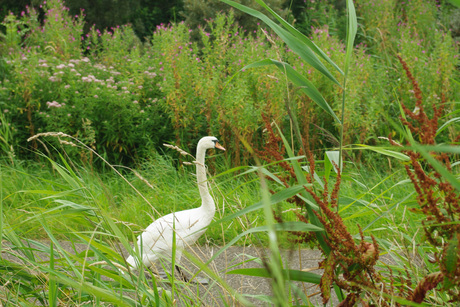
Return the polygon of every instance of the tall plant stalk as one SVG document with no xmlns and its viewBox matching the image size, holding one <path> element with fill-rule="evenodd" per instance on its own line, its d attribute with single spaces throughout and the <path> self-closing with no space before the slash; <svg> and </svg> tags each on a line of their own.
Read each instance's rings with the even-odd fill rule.
<svg viewBox="0 0 460 307">
<path fill-rule="evenodd" d="M 344 131 L 345 113 L 347 82 L 348 75 L 349 71 L 349 67 L 353 50 L 354 42 L 356 36 L 357 30 L 357 20 L 355 8 L 352 0 L 347 0 L 346 4 L 348 17 L 347 22 L 347 35 L 346 48 L 345 63 L 343 79 L 343 86 L 341 112 L 340 134 L 339 145 L 339 164 L 338 166 L 341 172 L 342 171 L 343 157 L 343 139 Z M 337 213 L 339 210 L 339 205 L 337 205 Z"/>
<path fill-rule="evenodd" d="M 293 83 L 320 107 L 334 118 L 340 128 L 340 140 L 338 176 L 334 189 L 331 195 L 332 205 L 336 207 L 338 213 L 338 194 L 340 183 L 340 175 L 342 170 L 343 150 L 344 120 L 347 78 L 353 50 L 354 39 L 357 31 L 357 24 L 355 8 L 352 0 L 347 0 L 348 24 L 344 72 L 320 49 L 309 39 L 289 24 L 273 11 L 261 0 L 255 0 L 272 15 L 281 25 L 277 24 L 263 14 L 233 1 L 221 0 L 265 22 L 286 44 L 290 49 L 306 62 L 336 84 L 343 87 L 342 106 L 342 116 L 341 121 L 317 89 L 306 77 L 300 74 L 291 66 L 281 60 L 265 59 L 245 66 L 242 70 L 269 65 L 274 65 L 283 72 L 287 79 Z M 332 213 L 327 205 L 327 201 L 323 201 L 308 187 L 314 177 L 313 165 L 310 165 L 309 175 L 307 180 L 301 166 L 295 158 L 294 153 L 285 138 L 279 130 L 286 151 L 291 159 L 290 172 L 305 189 L 301 193 L 309 220 L 313 226 L 320 228 L 329 227 L 323 215 L 324 214 L 332 221 L 340 218 Z M 323 302 L 326 303 L 330 299 L 326 289 L 332 287 L 334 275 L 333 271 L 338 257 L 336 253 L 332 253 L 331 249 L 330 240 L 326 237 L 331 236 L 339 242 L 343 236 L 348 233 L 347 242 L 352 238 L 345 229 L 338 235 L 329 228 L 316 232 L 316 238 L 321 249 L 328 260 L 323 266 L 332 270 L 329 274 L 324 274 L 320 283 L 323 291 Z M 265 196 L 262 201 L 269 234 L 270 250 L 272 250 L 272 245 L 277 242 L 274 230 L 274 221 L 270 200 Z M 296 135 L 306 156 L 310 155 L 304 148 L 298 122 L 287 100 L 286 108 Z M 330 64 L 343 75 L 343 82 L 341 86 L 330 71 L 323 65 L 318 56 Z M 272 283 L 274 293 L 284 293 L 284 286 L 275 282 L 283 279 L 274 278 Z M 357 248 L 351 239 L 350 246 L 344 247 L 346 251 L 356 252 Z M 334 286 L 337 295 L 341 301 L 345 299 L 340 287 Z M 262 195 L 267 195 L 268 187 L 264 186 L 264 178 L 261 178 Z M 272 272 L 276 270 L 278 274 L 282 264 L 267 268 Z M 324 195 L 327 195 L 327 183 L 323 185 L 321 180 L 317 180 L 324 189 Z M 338 270 L 348 271 L 347 264 Z M 373 254 L 375 261 L 378 257 L 375 248 Z M 339 220 L 339 226 L 344 224 Z M 316 207 L 315 202 L 321 205 Z M 282 297 L 276 294 L 277 299 Z M 353 297 L 346 299 L 352 301 Z"/>
</svg>

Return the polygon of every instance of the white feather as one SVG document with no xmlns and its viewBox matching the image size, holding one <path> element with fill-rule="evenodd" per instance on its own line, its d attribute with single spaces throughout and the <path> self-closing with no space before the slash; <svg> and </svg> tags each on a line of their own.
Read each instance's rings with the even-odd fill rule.
<svg viewBox="0 0 460 307">
<path fill-rule="evenodd" d="M 142 262 L 146 267 L 150 267 L 155 264 L 161 259 L 167 259 L 171 262 L 173 248 L 174 234 L 176 243 L 175 258 L 175 264 L 180 263 L 183 249 L 192 244 L 206 231 L 206 227 L 211 223 L 215 213 L 215 204 L 208 190 L 206 174 L 204 162 L 207 149 L 212 148 L 225 149 L 218 144 L 217 138 L 213 137 L 204 137 L 198 143 L 196 160 L 197 182 L 203 204 L 197 208 L 171 213 L 155 221 L 147 227 L 145 231 L 138 237 L 137 244 L 139 250 L 142 254 Z M 132 255 L 127 258 L 127 262 L 132 268 L 136 269 L 140 266 Z"/>
</svg>

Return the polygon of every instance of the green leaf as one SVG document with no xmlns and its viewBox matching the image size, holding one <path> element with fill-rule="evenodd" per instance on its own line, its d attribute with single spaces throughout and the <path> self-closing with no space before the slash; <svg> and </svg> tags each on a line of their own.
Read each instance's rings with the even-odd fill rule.
<svg viewBox="0 0 460 307">
<path fill-rule="evenodd" d="M 279 21 L 281 25 L 297 38 L 300 40 L 319 56 L 334 67 L 340 74 L 344 74 L 342 70 L 312 41 L 308 37 L 303 34 L 290 24 L 287 22 L 262 1 L 260 0 L 255 0 L 258 4 L 265 8 L 273 16 Z"/>
<path fill-rule="evenodd" d="M 348 21 L 347 42 L 346 54 L 345 63 L 345 75 L 349 74 L 348 73 L 348 70 L 353 52 L 354 49 L 353 46 L 357 31 L 357 20 L 355 8 L 352 0 L 347 0 Z"/>
<path fill-rule="evenodd" d="M 324 173 L 326 180 L 329 180 L 331 170 L 334 169 L 334 170 L 336 174 L 338 170 L 337 170 L 336 166 L 338 166 L 341 161 L 339 161 L 340 159 L 340 151 L 326 151 L 325 156 L 324 163 L 324 169 L 325 167 Z M 339 169 L 342 169 L 341 165 Z"/>
<path fill-rule="evenodd" d="M 266 59 L 264 60 L 258 61 L 245 66 L 242 70 L 264 66 L 270 65 L 274 65 L 278 67 L 282 72 L 286 74 L 290 81 L 300 88 L 300 89 L 320 107 L 333 117 L 335 121 L 339 124 L 341 123 L 339 119 L 334 112 L 330 106 L 326 101 L 321 94 L 313 84 L 309 80 L 292 68 L 289 64 L 275 60 L 271 59 Z"/>
<path fill-rule="evenodd" d="M 345 298 L 344 294 L 342 290 L 339 286 L 336 285 L 338 284 L 333 284 L 334 290 L 337 296 L 338 301 L 341 302 L 344 300 L 345 300 Z"/>
<path fill-rule="evenodd" d="M 450 3 L 459 8 L 460 8 L 460 0 L 449 0 Z"/>
<path fill-rule="evenodd" d="M 54 279 L 55 281 L 73 288 L 79 291 L 85 292 L 98 297 L 103 300 L 115 303 L 116 306 L 134 306 L 135 302 L 132 298 L 125 296 L 121 296 L 114 292 L 104 289 L 93 284 L 85 281 L 76 280 L 74 277 L 70 278 L 56 270 L 47 269 L 46 267 L 42 267 L 42 270 L 50 275 L 50 278 Z"/>
<path fill-rule="evenodd" d="M 282 186 L 284 186 L 284 183 L 274 174 L 264 167 L 262 169 L 261 167 L 261 172 L 266 176 L 275 182 L 276 182 Z"/>
<path fill-rule="evenodd" d="M 73 230 L 75 235 L 83 241 L 87 242 L 89 244 L 88 246 L 93 250 L 88 252 L 91 253 L 96 253 L 100 255 L 106 255 L 110 257 L 112 259 L 116 259 L 121 262 L 125 259 L 124 258 L 117 250 L 112 247 L 108 246 L 106 240 L 105 241 L 100 243 L 93 238 L 89 237 L 77 232 L 76 230 Z"/>
<path fill-rule="evenodd" d="M 341 86 L 341 85 L 312 51 L 306 43 L 305 45 L 305 40 L 301 41 L 297 36 L 295 36 L 288 31 L 284 29 L 269 18 L 265 15 L 257 11 L 246 6 L 240 4 L 236 2 L 228 0 L 220 0 L 242 11 L 263 21 L 286 43 L 289 48 L 297 54 L 305 61 L 327 77 L 332 81 L 338 85 Z M 316 47 L 315 49 L 317 50 L 320 48 Z"/>
<path fill-rule="evenodd" d="M 371 150 L 378 153 L 395 158 L 404 161 L 410 161 L 410 158 L 406 155 L 402 153 L 395 151 L 386 149 L 381 147 L 365 145 L 363 144 L 354 144 L 362 148 L 353 148 L 353 150 L 358 150 L 362 149 Z"/>
<path fill-rule="evenodd" d="M 460 122 L 460 117 L 455 117 L 457 118 L 453 118 L 447 121 L 440 127 L 438 129 L 435 136 L 438 136 L 439 134 L 440 133 L 450 125 L 456 123 L 456 122 Z"/>
<path fill-rule="evenodd" d="M 65 168 L 47 157 L 48 161 L 49 160 L 53 167 L 69 185 L 75 190 L 77 190 L 81 188 L 81 179 L 74 173 L 73 172 L 71 168 L 67 163 L 63 157 L 61 155 L 61 158 L 67 167 Z"/>
<path fill-rule="evenodd" d="M 60 243 L 60 242 L 54 235 L 48 225 L 43 219 L 42 221 L 40 221 L 43 228 L 46 232 L 50 240 L 55 246 L 61 256 L 65 259 L 69 269 L 72 269 L 72 271 L 76 279 L 80 279 L 82 278 L 81 273 L 77 267 L 72 259 L 75 255 L 71 254 L 64 249 Z"/>
<path fill-rule="evenodd" d="M 55 202 L 63 204 L 46 211 L 46 213 L 49 213 L 53 211 L 57 211 L 63 209 L 72 210 L 76 212 L 87 212 L 90 216 L 95 216 L 95 210 L 97 210 L 97 208 L 79 204 L 66 200 L 57 199 Z"/>
<path fill-rule="evenodd" d="M 322 187 L 320 188 L 324 188 L 324 184 L 320 177 L 318 176 L 317 172 L 314 172 L 313 175 L 313 177 L 317 183 Z M 311 174 L 310 166 L 309 165 L 306 165 L 302 166 L 302 169 L 306 171 L 307 173 Z M 317 207 L 316 204 L 315 207 Z M 316 208 L 315 210 L 317 210 Z"/>
<path fill-rule="evenodd" d="M 421 147 L 428 151 L 439 152 L 446 152 L 456 154 L 460 154 L 460 146 L 446 145 L 417 145 Z"/>
<path fill-rule="evenodd" d="M 316 226 L 312 224 L 308 224 L 303 222 L 291 221 L 290 222 L 286 222 L 275 224 L 275 230 L 280 231 L 289 231 L 287 232 L 294 231 L 313 232 L 324 231 L 324 229 L 320 227 Z M 260 226 L 262 227 L 257 227 L 260 228 L 265 226 Z"/>
<path fill-rule="evenodd" d="M 396 202 L 391 206 L 390 205 L 389 209 L 378 216 L 372 221 L 366 225 L 363 229 L 363 231 L 365 231 L 370 228 L 373 224 L 382 218 L 387 216 L 389 214 L 393 213 L 393 209 L 402 204 L 407 200 L 411 198 L 415 193 L 416 192 L 412 192 L 408 194 L 401 200 Z"/>
<path fill-rule="evenodd" d="M 298 281 L 319 284 L 321 279 L 320 275 L 314 273 L 297 270 L 287 270 L 285 269 L 282 271 L 286 279 L 293 281 Z M 227 274 L 234 274 L 250 276 L 271 278 L 271 273 L 265 268 L 245 268 L 243 269 L 237 269 L 227 272 Z"/>
<path fill-rule="evenodd" d="M 414 149 L 419 152 L 434 169 L 458 191 L 460 191 L 460 182 L 455 175 L 450 172 L 438 161 L 430 154 L 430 148 L 437 148 L 439 151 L 439 146 L 423 146 L 419 145 L 414 142 L 411 142 Z M 460 152 L 460 147 L 448 146 L 454 151 Z"/>
<path fill-rule="evenodd" d="M 447 249 L 445 260 L 445 265 L 446 269 L 449 273 L 453 273 L 455 270 L 457 266 L 459 252 L 458 254 L 458 241 L 456 236 L 454 236 L 449 242 Z"/>
</svg>

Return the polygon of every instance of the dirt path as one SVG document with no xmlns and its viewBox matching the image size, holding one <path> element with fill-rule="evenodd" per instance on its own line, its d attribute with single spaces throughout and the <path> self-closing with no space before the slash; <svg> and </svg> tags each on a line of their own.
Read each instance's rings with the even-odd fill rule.
<svg viewBox="0 0 460 307">
<path fill-rule="evenodd" d="M 262 260 L 266 258 L 266 250 L 261 248 L 247 247 L 236 247 L 234 246 L 229 248 L 209 264 L 209 268 L 214 272 L 227 284 L 238 293 L 243 295 L 254 304 L 258 306 L 267 306 L 268 303 L 254 298 L 253 296 L 267 296 L 271 295 L 270 279 L 266 278 L 231 274 L 226 273 L 234 269 L 263 267 Z M 233 299 L 229 292 L 225 290 L 219 283 L 215 283 L 203 273 L 199 273 L 197 279 L 202 280 L 210 280 L 210 283 L 206 285 L 198 285 L 195 283 L 191 283 L 190 290 L 195 291 L 200 290 L 200 297 L 209 306 L 223 306 L 225 301 L 228 306 L 239 306 L 238 302 Z M 318 269 L 318 262 L 321 260 L 319 251 L 315 251 L 303 249 L 295 251 L 283 251 L 283 262 L 285 266 L 291 269 L 301 269 L 316 273 L 321 273 Z M 204 262 L 208 260 L 219 251 L 219 248 L 193 246 L 193 248 L 187 250 L 190 254 Z M 322 305 L 318 285 L 304 284 L 297 283 L 303 293 L 310 296 L 311 302 L 316 306 Z M 189 277 L 199 269 L 189 261 L 183 256 L 182 266 Z M 77 252 L 81 252 L 88 248 L 86 244 L 75 244 Z M 67 242 L 61 242 L 62 247 L 69 251 L 73 251 L 72 245 Z M 169 285 L 166 283 L 157 284 L 168 290 Z M 46 255 L 38 253 L 38 257 L 43 260 L 46 260 Z M 2 257 L 13 260 L 11 256 L 3 253 Z M 333 298 L 333 305 L 336 305 L 337 300 Z M 123 251 L 124 256 L 127 257 L 127 252 Z"/>
<path fill-rule="evenodd" d="M 260 261 L 249 261 L 254 258 L 262 259 L 266 258 L 266 250 L 261 248 L 247 247 L 230 247 L 229 249 L 214 260 L 211 265 L 218 269 L 215 271 L 222 271 L 220 274 L 221 278 L 240 294 L 251 295 L 271 295 L 270 279 L 266 278 L 227 274 L 225 273 L 234 269 L 245 268 L 254 268 L 263 266 Z M 295 251 L 283 251 L 283 258 L 285 266 L 291 269 L 301 269 L 309 271 L 313 273 L 322 273 L 318 268 L 318 263 L 321 259 L 321 253 L 318 251 L 304 249 Z M 314 295 L 312 294 L 319 293 L 319 288 L 317 285 L 296 283 L 306 295 L 313 295 L 310 301 L 316 306 L 322 305 L 320 294 Z M 208 260 L 218 249 L 214 249 L 199 247 L 201 248 L 195 248 L 206 255 Z M 266 306 L 268 304 L 254 299 L 249 300 L 259 306 Z M 333 305 L 336 305 L 337 301 L 336 299 Z M 236 264 L 243 263 L 239 265 Z"/>
</svg>

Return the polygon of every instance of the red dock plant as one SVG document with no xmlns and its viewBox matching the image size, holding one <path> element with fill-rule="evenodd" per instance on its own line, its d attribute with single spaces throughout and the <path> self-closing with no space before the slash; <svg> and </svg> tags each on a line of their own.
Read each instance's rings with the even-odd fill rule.
<svg viewBox="0 0 460 307">
<path fill-rule="evenodd" d="M 313 216 L 307 214 L 305 201 L 297 195 L 288 200 L 301 210 L 295 211 L 297 218 L 301 221 L 308 223 L 315 217 L 324 227 L 323 239 L 325 244 L 320 244 L 317 237 L 307 232 L 293 232 L 293 242 L 298 243 L 306 242 L 316 246 L 322 251 L 324 258 L 318 265 L 325 271 L 321 278 L 320 286 L 323 303 L 327 303 L 331 296 L 331 289 L 334 284 L 348 293 L 339 306 L 352 306 L 360 300 L 364 305 L 368 301 L 378 301 L 383 290 L 388 296 L 392 295 L 391 288 L 383 287 L 381 275 L 374 268 L 379 256 L 379 247 L 375 238 L 371 236 L 371 242 L 366 241 L 361 230 L 359 238 L 354 238 L 349 232 L 337 210 L 338 197 L 341 181 L 341 175 L 339 171 L 331 190 L 329 189 L 327 179 L 323 178 L 325 183 L 321 189 L 314 184 L 315 161 L 312 152 L 308 149 L 308 141 L 302 140 L 307 146 L 298 152 L 299 156 L 305 151 L 305 159 L 309 170 L 306 174 L 306 181 L 312 185 L 304 186 L 306 191 L 318 206 L 318 210 L 313 212 Z M 264 150 L 255 152 L 260 158 L 270 163 L 277 162 L 279 168 L 276 173 L 279 180 L 283 183 L 285 187 L 289 187 L 297 179 L 293 166 L 284 159 L 285 150 L 282 145 L 282 139 L 274 131 L 268 118 L 264 117 L 265 124 L 268 137 Z M 283 222 L 284 217 L 282 212 L 274 212 L 277 222 Z"/>
<path fill-rule="evenodd" d="M 385 272 L 376 270 L 375 266 L 379 258 L 379 246 L 373 236 L 369 239 L 365 238 L 361 229 L 358 236 L 351 235 L 336 209 L 342 174 L 338 171 L 334 184 L 323 178 L 324 184 L 320 187 L 315 182 L 315 161 L 312 153 L 308 147 L 308 140 L 302 140 L 303 144 L 297 156 L 305 155 L 304 161 L 308 166 L 305 180 L 311 185 L 304 186 L 312 201 L 318 205 L 317 210 L 308 210 L 306 200 L 297 195 L 287 200 L 299 207 L 295 213 L 299 221 L 312 224 L 313 218 L 323 226 L 324 232 L 319 236 L 304 232 L 291 232 L 294 243 L 306 242 L 317 247 L 322 251 L 324 258 L 319 264 L 324 271 L 319 285 L 324 304 L 330 300 L 332 285 L 346 291 L 346 296 L 338 306 L 352 306 L 359 302 L 364 306 L 369 306 L 378 302 L 379 306 L 398 306 L 406 300 L 421 304 L 427 297 L 427 293 L 437 287 L 448 294 L 453 302 L 460 302 L 460 221 L 459 191 L 431 165 L 408 143 L 408 149 L 402 150 L 411 159 L 405 168 L 417 194 L 418 207 L 414 211 L 424 215 L 423 226 L 425 237 L 428 243 L 435 248 L 434 259 L 440 269 L 429 273 L 419 282 L 415 283 L 406 269 L 407 276 L 396 276 L 390 268 Z M 406 104 L 402 103 L 403 115 L 400 119 L 415 139 L 419 140 L 421 145 L 435 146 L 439 119 L 443 110 L 442 106 L 432 106 L 433 114 L 430 118 L 425 110 L 422 93 L 417 82 L 402 58 L 398 57 L 412 85 L 416 101 L 414 111 L 410 111 Z M 287 189 L 298 180 L 293 164 L 284 159 L 285 149 L 282 144 L 282 138 L 273 130 L 269 117 L 264 117 L 268 138 L 264 150 L 255 152 L 259 157 L 278 168 L 274 173 Z M 449 171 L 452 171 L 449 154 L 442 152 L 430 152 L 432 156 Z M 274 214 L 277 221 L 282 222 L 285 217 L 283 212 L 275 210 Z M 401 145 L 389 138 L 392 145 L 397 146 Z M 385 279 L 382 274 L 390 276 Z"/>
<path fill-rule="evenodd" d="M 409 300 L 420 303 L 424 300 L 427 292 L 441 284 L 441 289 L 449 294 L 452 301 L 459 302 L 460 298 L 460 210 L 459 191 L 434 168 L 431 164 L 427 163 L 423 156 L 413 149 L 403 151 L 410 159 L 409 163 L 404 166 L 417 194 L 417 201 L 419 208 L 412 210 L 424 215 L 423 228 L 426 240 L 437 250 L 434 254 L 435 263 L 439 264 L 439 271 L 431 273 L 424 278 L 408 296 Z M 402 102 L 402 107 L 405 116 L 401 116 L 401 121 L 410 131 L 414 138 L 418 140 L 423 145 L 436 145 L 435 137 L 438 130 L 438 121 L 443 110 L 444 98 L 439 108 L 432 104 L 433 114 L 431 120 L 424 109 L 422 94 L 417 82 L 405 61 L 399 56 L 397 56 L 408 78 L 412 84 L 416 101 L 414 111 L 412 111 Z M 429 154 L 449 171 L 452 171 L 449 154 L 442 152 L 433 152 Z M 399 145 L 390 138 L 390 142 L 394 145 Z M 459 140 L 453 140 L 454 144 Z"/>
</svg>

